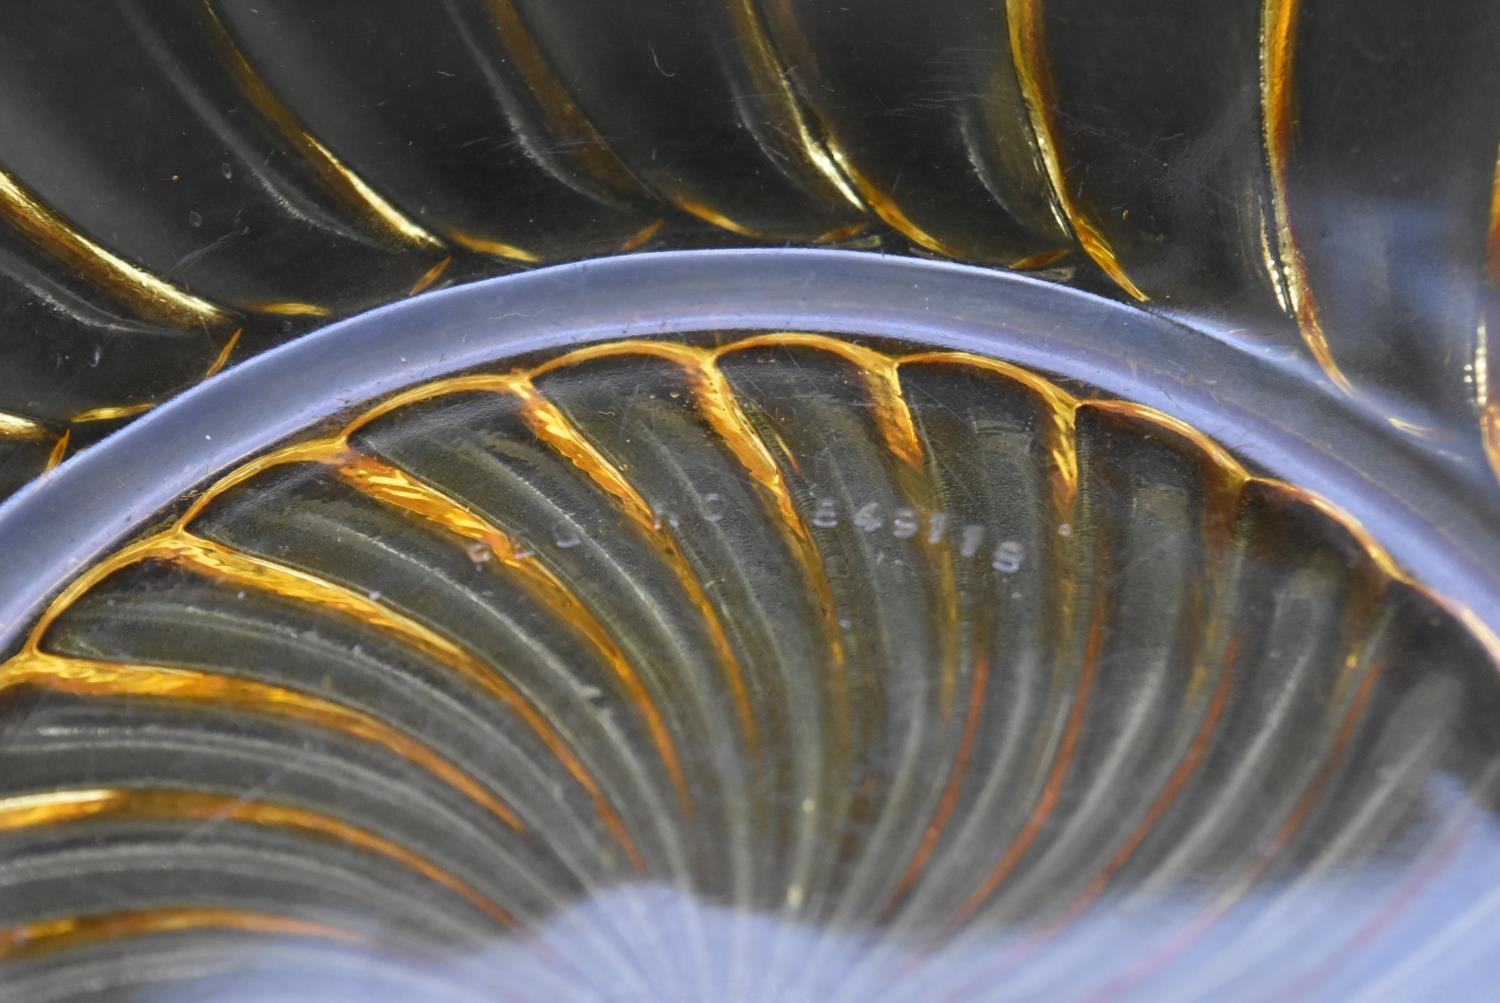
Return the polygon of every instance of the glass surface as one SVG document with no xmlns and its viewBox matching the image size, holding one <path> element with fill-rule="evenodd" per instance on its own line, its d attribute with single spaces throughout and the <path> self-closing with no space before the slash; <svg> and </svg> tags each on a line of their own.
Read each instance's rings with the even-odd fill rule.
<svg viewBox="0 0 1500 1003">
<path fill-rule="evenodd" d="M 1159 411 L 983 355 L 868 339 L 775 333 L 616 341 L 496 363 L 413 387 L 260 454 L 187 496 L 174 513 L 72 580 L 7 663 L 0 802 L 4 997 L 91 999 L 569 998 L 965 999 L 988 995 L 1318 994 L 1481 979 L 1495 853 L 1499 691 L 1490 655 L 1445 599 L 1412 582 L 1356 520 L 1322 497 L 1251 469 L 1190 426 Z"/>
</svg>

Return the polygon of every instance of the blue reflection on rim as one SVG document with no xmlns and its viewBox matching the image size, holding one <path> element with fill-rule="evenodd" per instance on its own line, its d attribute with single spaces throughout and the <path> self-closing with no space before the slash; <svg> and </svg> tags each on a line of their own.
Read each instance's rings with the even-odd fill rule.
<svg viewBox="0 0 1500 1003">
<path fill-rule="evenodd" d="M 29 485 L 0 507 L 0 653 L 12 646 L 59 588 L 185 493 L 272 444 L 356 406 L 404 388 L 515 355 L 611 339 L 714 330 L 801 330 L 898 338 L 984 354 L 1082 382 L 1183 419 L 1275 476 L 1319 493 L 1357 518 L 1417 580 L 1472 609 L 1492 631 L 1500 632 L 1500 508 L 1491 492 L 1315 381 L 1307 368 L 1275 365 L 1199 332 L 1113 301 L 1031 278 L 955 264 L 832 250 L 757 249 L 652 253 L 572 263 L 469 284 L 391 304 L 325 328 L 238 365 L 176 398 Z"/>
</svg>

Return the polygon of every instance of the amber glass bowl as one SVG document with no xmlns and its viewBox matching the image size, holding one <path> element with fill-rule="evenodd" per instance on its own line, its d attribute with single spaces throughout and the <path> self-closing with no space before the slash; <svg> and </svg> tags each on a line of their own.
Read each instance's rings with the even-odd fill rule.
<svg viewBox="0 0 1500 1003">
<path fill-rule="evenodd" d="M 0 36 L 0 1001 L 1374 999 L 1482 998 L 1499 981 L 1496 786 L 1500 781 L 1500 371 L 1489 350 L 1500 297 L 1500 4 L 1376 0 L 845 0 L 110 0 L 10 0 Z"/>
<path fill-rule="evenodd" d="M 1401 455 L 1383 422 L 1327 422 L 1341 449 L 1309 451 L 1296 418 L 1329 406 L 1322 395 L 1231 364 L 1223 346 L 1202 346 L 1209 379 L 1146 373 L 1112 343 L 1177 341 L 1175 327 L 1095 297 L 974 270 L 833 252 L 732 252 L 648 256 L 552 269 L 436 294 L 307 336 L 190 391 L 12 501 L 0 538 L 31 570 L 8 578 L 1 814 L 5 990 L 19 999 L 640 998 L 970 998 L 985 994 L 1342 993 L 1482 979 L 1494 802 L 1500 759 L 1494 635 L 1472 603 L 1480 577 L 1467 555 L 1400 507 Z M 1365 456 L 1384 457 L 1383 472 L 1349 484 Z"/>
</svg>

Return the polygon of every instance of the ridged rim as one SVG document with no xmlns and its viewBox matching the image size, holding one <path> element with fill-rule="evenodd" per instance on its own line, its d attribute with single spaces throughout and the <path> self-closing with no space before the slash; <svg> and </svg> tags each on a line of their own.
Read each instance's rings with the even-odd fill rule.
<svg viewBox="0 0 1500 1003">
<path fill-rule="evenodd" d="M 1500 543 L 1489 530 L 1498 514 L 1482 494 L 1430 466 L 1382 422 L 1347 413 L 1329 393 L 1300 383 L 1295 376 L 1123 305 L 1029 279 L 944 263 L 898 260 L 854 252 L 741 250 L 650 254 L 557 266 L 431 294 L 342 322 L 229 370 L 137 422 L 0 505 L 0 549 L 16 558 L 0 574 L 0 644 L 11 647 L 63 581 L 194 486 L 241 459 L 349 406 L 505 356 L 597 340 L 708 330 L 800 330 L 914 340 L 991 357 L 1085 382 L 1168 415 L 1223 443 L 1280 479 L 1312 491 L 1359 526 L 1408 576 L 1430 589 L 1494 651 L 1500 651 Z M 1136 359 L 1173 360 L 1144 371 Z"/>
</svg>

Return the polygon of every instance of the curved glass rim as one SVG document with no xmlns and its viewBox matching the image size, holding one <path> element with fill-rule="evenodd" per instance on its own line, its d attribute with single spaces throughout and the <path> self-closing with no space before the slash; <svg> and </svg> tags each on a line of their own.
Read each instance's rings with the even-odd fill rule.
<svg viewBox="0 0 1500 1003">
<path fill-rule="evenodd" d="M 986 355 L 1087 384 L 1178 418 L 1278 478 L 1313 491 L 1356 519 L 1412 577 L 1471 611 L 1477 626 L 1500 635 L 1500 509 L 1495 492 L 1479 490 L 1463 472 L 1304 371 L 1257 357 L 1200 331 L 1120 303 L 1030 277 L 949 263 L 837 250 L 749 249 L 650 253 L 575 262 L 423 294 L 333 324 L 237 365 L 180 395 L 35 481 L 0 505 L 0 653 L 14 646 L 51 596 L 72 578 L 197 485 L 267 447 L 354 406 L 417 384 L 513 356 L 625 337 L 667 336 L 702 331 L 806 330 L 838 335 L 894 338 Z"/>
</svg>

